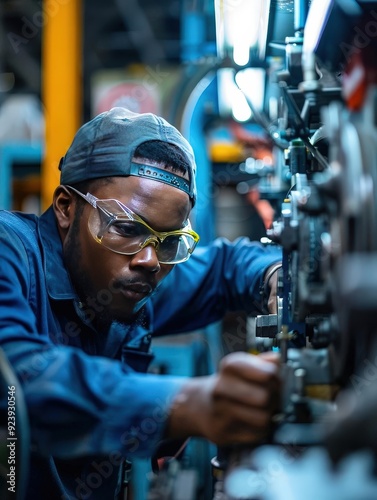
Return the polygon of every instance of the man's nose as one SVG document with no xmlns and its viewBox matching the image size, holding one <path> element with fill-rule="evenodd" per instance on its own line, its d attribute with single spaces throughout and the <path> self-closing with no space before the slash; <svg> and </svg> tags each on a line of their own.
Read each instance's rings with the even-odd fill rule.
<svg viewBox="0 0 377 500">
<path fill-rule="evenodd" d="M 131 261 L 131 265 L 135 267 L 140 266 L 146 269 L 150 272 L 155 273 L 160 270 L 160 264 L 157 255 L 156 246 L 158 245 L 158 241 L 150 240 L 141 250 L 132 256 Z"/>
</svg>

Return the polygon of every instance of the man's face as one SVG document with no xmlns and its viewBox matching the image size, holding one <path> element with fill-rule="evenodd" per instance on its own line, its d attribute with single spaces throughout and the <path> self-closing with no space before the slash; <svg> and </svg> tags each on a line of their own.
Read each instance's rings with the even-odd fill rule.
<svg viewBox="0 0 377 500">
<path fill-rule="evenodd" d="M 73 283 L 83 303 L 89 319 L 95 317 L 100 324 L 107 324 L 111 321 L 128 322 L 153 292 L 161 280 L 167 276 L 174 266 L 159 263 L 155 248 L 152 244 L 147 246 L 134 255 L 117 254 L 95 241 L 88 228 L 88 219 L 92 210 L 98 210 L 86 202 L 83 211 L 79 217 L 75 217 L 66 234 L 63 243 L 65 261 Z M 110 184 L 95 188 L 90 192 L 99 199 L 117 199 L 138 215 L 151 227 L 157 231 L 168 231 L 182 228 L 189 215 L 191 205 L 188 195 L 176 188 L 156 181 L 131 176 L 114 178 Z"/>
</svg>

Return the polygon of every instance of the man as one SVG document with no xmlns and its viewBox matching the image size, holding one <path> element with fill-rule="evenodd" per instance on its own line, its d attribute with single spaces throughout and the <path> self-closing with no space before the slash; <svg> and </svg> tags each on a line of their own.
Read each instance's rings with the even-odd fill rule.
<svg viewBox="0 0 377 500">
<path fill-rule="evenodd" d="M 3 212 L 0 216 L 0 333 L 1 345 L 22 385 L 30 421 L 32 448 L 27 499 L 114 498 L 122 458 L 151 457 L 162 439 L 202 436 L 219 445 L 252 442 L 265 436 L 276 404 L 278 369 L 276 360 L 235 353 L 223 359 L 217 375 L 191 379 L 144 374 L 152 357 L 150 350 L 151 336 L 195 330 L 221 318 L 227 309 L 244 309 L 251 312 L 260 304 L 260 290 L 265 277 L 265 291 L 273 269 L 280 256 L 246 240 L 233 243 L 218 241 L 208 248 L 195 248 L 199 238 L 190 226 L 189 215 L 196 197 L 194 156 L 190 146 L 177 130 L 162 119 L 150 114 L 137 115 L 119 107 L 96 117 L 79 130 L 61 163 L 61 184 L 55 191 L 52 205 L 41 217 Z"/>
</svg>

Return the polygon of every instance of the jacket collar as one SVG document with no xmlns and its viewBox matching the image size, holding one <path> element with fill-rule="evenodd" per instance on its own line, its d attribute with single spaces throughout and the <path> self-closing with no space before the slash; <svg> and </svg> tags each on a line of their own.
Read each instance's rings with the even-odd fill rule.
<svg viewBox="0 0 377 500">
<path fill-rule="evenodd" d="M 63 259 L 62 244 L 58 230 L 54 213 L 51 206 L 40 216 L 39 221 L 38 230 L 40 238 L 42 249 L 46 280 L 47 290 L 50 297 L 56 300 L 69 300 L 78 299 L 73 287 L 68 273 L 65 267 Z"/>
</svg>

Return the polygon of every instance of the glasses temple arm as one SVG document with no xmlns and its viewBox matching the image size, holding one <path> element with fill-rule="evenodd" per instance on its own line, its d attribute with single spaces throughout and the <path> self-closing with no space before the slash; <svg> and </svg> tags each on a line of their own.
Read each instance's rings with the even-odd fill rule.
<svg viewBox="0 0 377 500">
<path fill-rule="evenodd" d="M 97 198 L 93 195 L 89 193 L 88 193 L 85 195 L 79 191 L 75 188 L 69 185 L 66 185 L 66 187 L 72 190 L 86 201 L 95 208 L 97 208 L 97 204 L 98 198 Z"/>
</svg>

